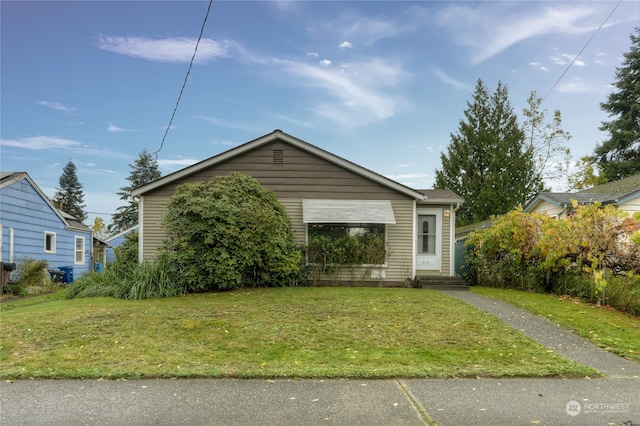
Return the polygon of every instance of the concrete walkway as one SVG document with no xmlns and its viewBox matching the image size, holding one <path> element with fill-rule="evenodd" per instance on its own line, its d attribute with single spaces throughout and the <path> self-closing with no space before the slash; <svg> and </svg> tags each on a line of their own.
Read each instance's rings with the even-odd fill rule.
<svg viewBox="0 0 640 426">
<path fill-rule="evenodd" d="M 593 367 L 606 374 L 606 378 L 584 379 L 466 379 L 432 380 L 413 379 L 393 380 L 217 380 L 213 379 L 116 381 L 84 380 L 25 380 L 0 383 L 0 425 L 176 425 L 420 425 L 429 424 L 429 419 L 440 425 L 640 425 L 640 366 L 610 354 L 558 327 L 545 319 L 527 313 L 517 308 L 467 292 L 444 291 L 450 295 L 486 310 L 535 340 L 569 358 Z"/>
</svg>

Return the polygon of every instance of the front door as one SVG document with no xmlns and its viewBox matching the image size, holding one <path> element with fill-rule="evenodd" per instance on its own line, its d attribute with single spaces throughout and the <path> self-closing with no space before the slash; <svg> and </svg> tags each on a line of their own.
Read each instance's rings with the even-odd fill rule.
<svg viewBox="0 0 640 426">
<path fill-rule="evenodd" d="M 418 209 L 417 213 L 416 236 L 416 270 L 440 270 L 441 266 L 441 250 L 442 232 L 441 234 L 442 223 L 441 210 L 437 209 Z"/>
</svg>

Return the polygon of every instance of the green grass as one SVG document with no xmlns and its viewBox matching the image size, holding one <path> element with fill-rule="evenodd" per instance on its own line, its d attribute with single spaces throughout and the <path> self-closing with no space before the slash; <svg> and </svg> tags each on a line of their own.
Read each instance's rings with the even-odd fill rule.
<svg viewBox="0 0 640 426">
<path fill-rule="evenodd" d="M 343 377 L 376 378 L 409 377 L 448 377 L 571 376 L 596 374 L 594 370 L 577 364 L 547 350 L 488 314 L 440 293 L 415 289 L 298 287 L 243 290 L 150 300 L 130 301 L 107 298 L 92 298 L 24 303 L 14 302 L 3 304 L 1 312 L 0 375 L 3 379 L 26 378 L 102 378 L 207 377 L 269 378 L 284 377 Z"/>
<path fill-rule="evenodd" d="M 544 317 L 565 328 L 574 332 L 606 350 L 634 361 L 640 364 L 640 318 L 626 313 L 589 304 L 583 303 L 576 299 L 561 296 L 482 287 L 473 287 L 472 291 L 478 294 L 507 302 L 533 313 Z"/>
</svg>

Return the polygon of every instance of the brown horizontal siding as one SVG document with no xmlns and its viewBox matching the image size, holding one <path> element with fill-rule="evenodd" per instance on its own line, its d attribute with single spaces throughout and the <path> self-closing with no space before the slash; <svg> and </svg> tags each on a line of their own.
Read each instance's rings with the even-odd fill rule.
<svg viewBox="0 0 640 426">
<path fill-rule="evenodd" d="M 300 149 L 279 141 L 275 141 L 236 157 L 232 158 L 189 176 L 177 182 L 172 182 L 146 195 L 169 196 L 174 193 L 176 186 L 184 182 L 206 181 L 215 176 L 228 174 L 232 172 L 240 172 L 252 176 L 267 188 L 275 192 L 281 199 L 298 198 L 367 199 L 381 199 L 396 200 L 407 199 L 406 196 L 393 190 Z M 283 150 L 282 164 L 274 164 L 273 150 Z"/>
</svg>

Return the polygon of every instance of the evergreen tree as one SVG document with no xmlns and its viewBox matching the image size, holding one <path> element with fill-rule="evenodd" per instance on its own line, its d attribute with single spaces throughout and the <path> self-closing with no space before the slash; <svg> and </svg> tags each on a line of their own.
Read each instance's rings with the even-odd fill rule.
<svg viewBox="0 0 640 426">
<path fill-rule="evenodd" d="M 129 193 L 134 189 L 161 177 L 156 159 L 145 149 L 143 149 L 134 163 L 129 165 L 131 169 L 130 175 L 126 179 L 131 183 L 127 186 L 120 188 L 121 191 L 117 193 L 120 197 L 120 199 L 128 203 L 115 209 L 118 211 L 112 216 L 112 222 L 108 228 L 109 232 L 114 234 L 130 228 L 138 224 L 138 206 Z"/>
<path fill-rule="evenodd" d="M 464 113 L 466 119 L 460 120 L 457 134 L 451 134 L 451 141 L 446 153 L 441 154 L 442 170 L 436 170 L 435 188 L 447 188 L 454 191 L 465 200 L 457 215 L 457 225 L 465 225 L 481 221 L 496 215 L 503 214 L 526 202 L 542 188 L 541 178 L 536 171 L 532 145 L 528 144 L 509 103 L 507 87 L 500 82 L 492 95 L 482 81 L 478 80 L 473 96 L 473 102 L 467 102 L 467 108 Z"/>
<path fill-rule="evenodd" d="M 84 200 L 83 187 L 77 177 L 77 170 L 75 165 L 70 159 L 64 168 L 59 180 L 59 188 L 56 188 L 56 192 L 52 201 L 55 207 L 75 217 L 78 221 L 83 222 L 87 219 L 88 215 L 84 210 L 85 205 L 83 204 Z"/>
<path fill-rule="evenodd" d="M 601 103 L 600 107 L 610 115 L 611 121 L 603 122 L 600 130 L 609 132 L 609 139 L 595 147 L 594 158 L 598 163 L 607 179 L 616 180 L 640 173 L 640 27 L 637 27 L 635 35 L 631 33 L 630 37 L 632 44 L 630 50 L 624 54 L 623 66 L 616 69 L 616 77 L 617 81 L 613 84 L 617 90 L 609 95 L 606 102 Z"/>
</svg>

